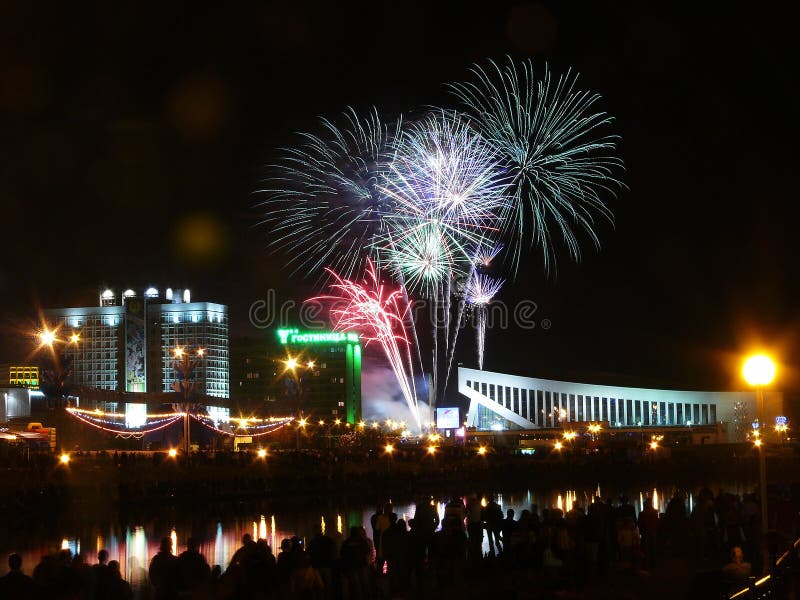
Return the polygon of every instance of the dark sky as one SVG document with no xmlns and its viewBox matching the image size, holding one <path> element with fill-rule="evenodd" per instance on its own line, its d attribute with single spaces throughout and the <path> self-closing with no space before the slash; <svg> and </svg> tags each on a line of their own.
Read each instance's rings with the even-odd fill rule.
<svg viewBox="0 0 800 600">
<path fill-rule="evenodd" d="M 464 77 L 472 61 L 509 55 L 580 71 L 585 85 L 603 94 L 602 108 L 616 116 L 629 189 L 613 204 L 617 227 L 601 229 L 604 247 L 575 266 L 562 259 L 557 277 L 543 278 L 538 256 L 531 256 L 517 281 L 504 292 L 506 301 L 528 298 L 538 303 L 537 317 L 551 320 L 551 329 L 491 331 L 487 343 L 487 368 L 592 381 L 644 382 L 687 387 L 738 387 L 737 358 L 759 340 L 779 353 L 785 364 L 783 388 L 798 389 L 792 366 L 798 346 L 797 194 L 794 185 L 797 74 L 795 21 L 781 10 L 761 3 L 685 3 L 604 1 L 524 3 L 484 2 L 481 9 L 379 2 L 343 9 L 338 2 L 290 0 L 272 3 L 53 3 L 3 2 L 0 6 L 0 199 L 3 217 L 0 303 L 3 325 L 0 359 L 16 359 L 24 345 L 18 329 L 38 306 L 95 303 L 98 286 L 190 286 L 195 298 L 229 303 L 237 334 L 248 333 L 247 307 L 274 287 L 283 298 L 305 297 L 311 285 L 289 281 L 280 256 L 268 256 L 251 193 L 276 147 L 291 144 L 293 131 L 313 128 L 316 115 L 334 116 L 347 105 L 396 113 L 419 105 L 447 103 L 441 84 Z M 462 347 L 464 361 L 473 363 L 471 336 Z"/>
</svg>

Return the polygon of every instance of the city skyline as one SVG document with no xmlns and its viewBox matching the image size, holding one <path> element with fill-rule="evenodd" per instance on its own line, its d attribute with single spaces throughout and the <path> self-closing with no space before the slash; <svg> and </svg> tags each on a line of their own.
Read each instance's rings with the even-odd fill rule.
<svg viewBox="0 0 800 600">
<path fill-rule="evenodd" d="M 138 58 L 158 76 L 149 77 L 120 59 L 134 46 L 130 35 L 144 26 L 137 19 L 109 26 L 120 34 L 105 50 L 123 66 L 111 74 L 101 61 L 86 58 L 92 39 L 71 46 L 73 77 L 63 82 L 58 33 L 35 56 L 22 49 L 7 60 L 19 83 L 18 96 L 4 98 L 3 108 L 18 119 L 3 143 L 40 174 L 38 181 L 13 161 L 0 186 L 11 223 L 36 215 L 37 251 L 30 252 L 30 229 L 8 231 L 9 261 L 0 271 L 3 341 L 0 356 L 18 350 L 19 321 L 34 318 L 36 308 L 72 304 L 95 293 L 96 283 L 148 285 L 166 281 L 191 283 L 203 297 L 216 297 L 230 306 L 235 336 L 256 333 L 246 324 L 249 306 L 275 288 L 282 299 L 303 300 L 315 292 L 313 281 L 294 278 L 280 266 L 282 257 L 266 253 L 267 232 L 258 229 L 252 194 L 277 148 L 292 143 L 292 132 L 313 128 L 315 115 L 334 116 L 346 107 L 373 105 L 394 114 L 411 104 L 444 102 L 443 82 L 461 79 L 473 61 L 510 55 L 577 69 L 587 85 L 603 94 L 602 107 L 615 116 L 629 189 L 613 204 L 617 225 L 603 229 L 601 251 L 586 252 L 580 266 L 561 259 L 556 276 L 545 278 L 535 264 L 506 285 L 498 299 L 511 304 L 527 298 L 553 327 L 523 332 L 493 329 L 486 332 L 486 369 L 508 364 L 514 372 L 542 376 L 640 379 L 682 387 L 737 389 L 739 357 L 761 343 L 783 360 L 782 389 L 799 389 L 791 358 L 797 351 L 793 240 L 785 226 L 797 216 L 790 195 L 788 136 L 778 135 L 778 120 L 792 93 L 786 21 L 777 14 L 733 7 L 722 15 L 705 6 L 686 19 L 681 9 L 601 4 L 544 7 L 534 20 L 508 3 L 487 10 L 486 19 L 435 9 L 425 15 L 409 7 L 400 24 L 382 8 L 369 15 L 332 16 L 320 5 L 317 11 L 275 10 L 269 14 L 306 32 L 290 38 L 259 24 L 252 7 L 233 9 L 216 31 L 232 44 L 227 55 L 198 33 L 210 24 L 211 15 L 195 13 L 183 34 L 156 26 L 150 47 Z M 399 44 L 387 70 L 387 51 L 363 53 L 345 41 L 356 31 L 377 42 L 376 25 Z M 46 169 L 34 146 L 46 155 L 65 147 L 71 159 Z M 239 24 L 251 21 L 250 36 L 233 36 Z M 761 75 L 760 85 L 745 84 L 743 72 Z M 473 359 L 465 344 L 457 359 L 467 364 Z M 468 47 L 455 43 L 466 34 L 476 42 Z M 529 350 L 524 357 L 512 350 L 521 343 Z M 179 48 L 174 62 L 159 59 Z M 432 37 L 431 23 L 447 23 Z M 113 93 L 97 94 L 98 81 Z"/>
</svg>

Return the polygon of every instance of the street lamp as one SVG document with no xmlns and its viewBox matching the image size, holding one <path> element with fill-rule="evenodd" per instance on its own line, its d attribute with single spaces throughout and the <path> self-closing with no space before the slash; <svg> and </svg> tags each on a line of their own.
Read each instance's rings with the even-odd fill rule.
<svg viewBox="0 0 800 600">
<path fill-rule="evenodd" d="M 300 450 L 300 429 L 305 427 L 307 421 L 302 415 L 302 381 L 299 370 L 303 368 L 309 370 L 313 370 L 315 366 L 315 361 L 310 360 L 302 364 L 294 357 L 290 356 L 284 361 L 285 367 L 284 372 L 290 372 L 295 385 L 295 390 L 297 411 L 296 444 L 296 449 Z"/>
<path fill-rule="evenodd" d="M 176 360 L 174 366 L 177 375 L 177 379 L 173 384 L 173 388 L 181 397 L 182 408 L 184 415 L 184 450 L 188 459 L 190 452 L 190 424 L 191 398 L 195 390 L 196 382 L 192 380 L 194 370 L 204 358 L 205 350 L 202 348 L 197 349 L 194 354 L 181 347 L 177 347 L 172 351 Z"/>
<path fill-rule="evenodd" d="M 776 369 L 775 364 L 770 357 L 763 354 L 758 354 L 747 358 L 744 364 L 742 374 L 747 383 L 755 388 L 756 392 L 759 429 L 766 423 L 765 414 L 763 386 L 768 385 L 774 380 Z M 768 569 L 768 554 L 766 542 L 766 536 L 768 524 L 767 501 L 765 447 L 760 436 L 755 439 L 754 445 L 758 448 L 759 456 L 759 470 L 761 517 L 762 558 L 764 572 Z"/>
<path fill-rule="evenodd" d="M 39 332 L 38 336 L 42 345 L 52 346 L 56 340 L 55 333 L 47 329 L 42 330 L 44 331 Z"/>
<path fill-rule="evenodd" d="M 52 360 L 52 370 L 48 367 L 43 370 L 43 379 L 47 381 L 52 389 L 50 393 L 57 390 L 58 396 L 58 405 L 61 406 L 67 393 L 67 380 L 70 374 L 69 363 L 69 357 L 65 354 L 63 362 L 60 352 L 56 348 L 57 344 L 77 347 L 80 341 L 80 334 L 74 330 L 66 340 L 58 336 L 58 327 L 51 329 L 46 326 L 34 333 L 34 337 L 38 339 L 40 345 L 36 348 L 36 352 L 47 346 Z"/>
</svg>

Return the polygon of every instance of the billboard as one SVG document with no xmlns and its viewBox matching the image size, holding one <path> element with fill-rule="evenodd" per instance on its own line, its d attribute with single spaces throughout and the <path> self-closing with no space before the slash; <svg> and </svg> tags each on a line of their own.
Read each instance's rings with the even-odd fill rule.
<svg viewBox="0 0 800 600">
<path fill-rule="evenodd" d="M 437 429 L 458 429 L 461 425 L 459 417 L 459 407 L 436 407 L 436 423 Z"/>
</svg>

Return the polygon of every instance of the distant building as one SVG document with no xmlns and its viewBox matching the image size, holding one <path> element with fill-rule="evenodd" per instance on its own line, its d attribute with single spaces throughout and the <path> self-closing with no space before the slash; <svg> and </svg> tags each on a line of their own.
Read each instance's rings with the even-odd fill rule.
<svg viewBox="0 0 800 600">
<path fill-rule="evenodd" d="M 278 400 L 276 386 L 277 375 L 275 357 L 283 355 L 283 350 L 271 336 L 233 338 L 230 343 L 231 403 L 246 412 L 265 413 L 276 413 L 276 401 Z"/>
<path fill-rule="evenodd" d="M 168 288 L 162 293 L 153 287 L 141 293 L 128 288 L 119 297 L 111 290 L 102 291 L 99 298 L 99 306 L 49 309 L 44 312 L 45 319 L 63 341 L 63 354 L 71 369 L 71 382 L 77 386 L 124 392 L 169 392 L 175 379 L 174 352 L 180 347 L 191 353 L 203 348 L 203 357 L 195 371 L 198 394 L 229 399 L 228 312 L 226 305 L 207 302 L 192 302 L 189 290 L 173 290 Z M 77 342 L 68 342 L 74 334 Z"/>
<path fill-rule="evenodd" d="M 735 441 L 739 433 L 750 430 L 757 413 L 756 393 L 751 391 L 737 392 L 690 391 L 621 387 L 540 379 L 458 367 L 458 391 L 469 399 L 467 425 L 478 430 L 528 430 L 573 427 L 595 423 L 611 429 L 649 428 L 689 428 L 722 426 L 727 441 Z M 772 428 L 784 414 L 783 395 L 779 392 L 765 392 L 765 425 Z"/>
<path fill-rule="evenodd" d="M 40 368 L 36 365 L 23 365 L 5 363 L 0 365 L 0 387 L 25 387 L 35 390 L 39 390 L 40 378 Z"/>
<path fill-rule="evenodd" d="M 39 392 L 19 387 L 0 387 L 0 423 L 6 423 L 13 419 L 17 419 L 31 416 L 31 396 L 40 394 Z"/>
<path fill-rule="evenodd" d="M 334 420 L 338 418 L 347 423 L 354 424 L 361 420 L 362 413 L 361 400 L 361 370 L 362 352 L 359 333 L 349 332 L 302 331 L 297 329 L 278 329 L 276 333 L 282 352 L 278 357 L 272 357 L 275 376 L 274 390 L 277 398 L 276 409 L 284 414 L 296 414 L 299 394 L 299 404 L 303 414 L 313 419 Z M 294 370 L 288 368 L 286 361 L 293 359 L 298 363 Z"/>
</svg>

